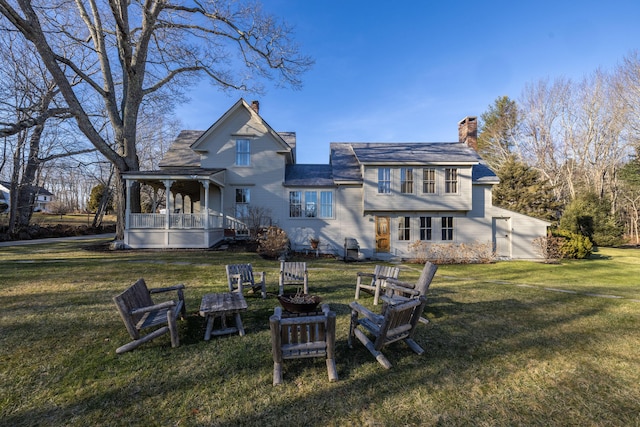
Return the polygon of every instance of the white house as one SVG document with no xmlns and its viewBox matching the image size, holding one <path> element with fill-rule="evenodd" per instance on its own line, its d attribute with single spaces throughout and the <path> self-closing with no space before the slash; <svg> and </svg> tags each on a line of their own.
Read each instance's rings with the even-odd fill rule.
<svg viewBox="0 0 640 427">
<path fill-rule="evenodd" d="M 491 243 L 498 257 L 512 259 L 537 259 L 532 243 L 535 238 L 546 235 L 548 222 L 492 206 L 492 186 L 500 181 L 477 154 L 477 120 L 469 116 L 458 124 L 460 141 L 448 143 L 331 143 L 329 164 L 296 164 L 296 133 L 274 131 L 259 114 L 259 105 L 256 100 L 250 105 L 241 98 L 206 131 L 182 131 L 167 152 L 157 171 L 132 172 L 124 175 L 128 190 L 135 181 L 157 188 L 171 189 L 167 209 L 161 214 L 133 213 L 127 203 L 125 234 L 125 245 L 134 248 L 208 248 L 224 239 L 226 230 L 244 228 L 242 221 L 253 208 L 269 211 L 273 222 L 287 232 L 295 249 L 308 249 L 311 236 L 320 239 L 320 251 L 344 255 L 345 239 L 356 239 L 363 257 L 377 259 L 387 259 L 410 256 L 408 246 L 417 240 L 435 243 Z"/>
<path fill-rule="evenodd" d="M 54 195 L 46 189 L 36 186 L 31 186 L 31 191 L 35 193 L 35 197 L 33 209 L 35 211 L 42 211 L 47 212 L 49 204 L 54 200 Z M 4 211 L 8 212 L 10 205 L 10 191 L 11 183 L 2 181 L 4 182 L 0 182 L 0 214 Z"/>
</svg>

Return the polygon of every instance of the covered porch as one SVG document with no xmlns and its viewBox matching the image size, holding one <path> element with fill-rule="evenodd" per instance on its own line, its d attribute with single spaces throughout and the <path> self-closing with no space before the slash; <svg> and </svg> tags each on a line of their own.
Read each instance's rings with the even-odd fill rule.
<svg viewBox="0 0 640 427">
<path fill-rule="evenodd" d="M 224 214 L 224 204 L 223 191 L 225 184 L 225 169 L 205 169 L 194 169 L 175 171 L 168 170 L 131 172 L 123 175 L 126 185 L 126 202 L 124 244 L 131 248 L 209 248 L 225 238 L 225 229 L 237 230 L 245 228 L 240 222 Z M 151 212 L 133 212 L 131 205 L 131 193 L 135 182 L 152 188 L 150 207 Z M 163 208 L 158 209 L 163 199 L 165 203 Z"/>
</svg>

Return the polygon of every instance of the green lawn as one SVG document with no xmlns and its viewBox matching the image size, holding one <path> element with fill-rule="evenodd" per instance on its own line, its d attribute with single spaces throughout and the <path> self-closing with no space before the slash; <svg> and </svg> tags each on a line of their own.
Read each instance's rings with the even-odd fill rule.
<svg viewBox="0 0 640 427">
<path fill-rule="evenodd" d="M 426 314 L 431 323 L 420 325 L 416 339 L 427 351 L 419 357 L 401 343 L 382 350 L 395 367 L 386 372 L 358 341 L 348 349 L 349 302 L 353 300 L 356 271 L 372 271 L 374 263 L 346 263 L 330 259 L 307 259 L 310 271 L 310 289 L 328 302 L 337 314 L 337 364 L 340 381 L 329 384 L 323 359 L 284 361 L 284 385 L 273 388 L 268 319 L 277 303 L 277 264 L 250 253 L 206 251 L 140 251 L 94 252 L 83 249 L 84 242 L 0 248 L 0 426 L 88 426 L 99 425 L 194 426 L 280 425 L 297 426 L 381 426 L 436 425 L 511 426 L 515 425 L 640 426 L 640 251 L 633 249 L 601 249 L 589 260 L 550 265 L 526 262 L 504 262 L 488 265 L 442 265 L 432 285 Z M 171 349 L 168 334 L 123 355 L 115 355 L 115 349 L 130 340 L 110 298 L 141 276 L 153 287 L 184 283 L 189 315 L 180 325 L 181 347 Z M 204 320 L 196 314 L 202 294 L 226 290 L 224 263 L 252 262 L 255 270 L 266 270 L 269 299 L 248 295 L 249 310 L 242 316 L 247 336 L 225 336 L 204 342 Z M 422 266 L 402 264 L 400 279 L 416 280 Z M 360 301 L 372 309 L 372 297 L 366 296 Z"/>
</svg>

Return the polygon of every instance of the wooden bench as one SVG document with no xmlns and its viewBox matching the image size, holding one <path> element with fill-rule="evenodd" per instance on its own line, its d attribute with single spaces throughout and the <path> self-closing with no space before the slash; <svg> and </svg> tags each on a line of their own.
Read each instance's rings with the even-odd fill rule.
<svg viewBox="0 0 640 427">
<path fill-rule="evenodd" d="M 168 332 L 170 333 L 172 347 L 178 347 L 179 341 L 176 320 L 179 315 L 183 320 L 186 315 L 186 308 L 184 303 L 183 284 L 162 288 L 148 289 L 144 280 L 141 278 L 123 292 L 113 298 L 127 330 L 133 340 L 117 349 L 116 353 L 120 354 L 134 349 L 143 344 Z M 177 291 L 178 301 L 171 300 L 155 304 L 150 295 L 164 292 Z M 140 335 L 143 329 L 158 327 L 162 326 L 145 335 Z"/>
</svg>

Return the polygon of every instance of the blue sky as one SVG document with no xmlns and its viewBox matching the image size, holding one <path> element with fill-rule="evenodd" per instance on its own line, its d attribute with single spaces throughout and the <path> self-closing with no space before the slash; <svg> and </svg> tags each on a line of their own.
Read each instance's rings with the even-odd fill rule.
<svg viewBox="0 0 640 427">
<path fill-rule="evenodd" d="M 526 84 L 545 79 L 567 78 L 578 80 L 597 69 L 610 70 L 633 50 L 640 50 L 640 0 L 576 1 L 566 0 L 528 2 L 512 1 L 460 1 L 292 0 L 263 0 L 264 8 L 295 27 L 295 38 L 304 53 L 313 57 L 316 62 L 312 70 L 303 76 L 304 86 L 299 90 L 269 88 L 265 95 L 220 92 L 208 86 L 198 87 L 187 93 L 191 101 L 175 110 L 186 129 L 206 129 L 241 97 L 260 100 L 260 115 L 277 131 L 296 131 L 298 163 L 329 163 L 329 142 L 453 142 L 457 140 L 457 122 L 467 116 L 480 116 L 499 97 L 505 95 L 517 100 Z"/>
</svg>

